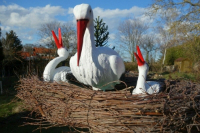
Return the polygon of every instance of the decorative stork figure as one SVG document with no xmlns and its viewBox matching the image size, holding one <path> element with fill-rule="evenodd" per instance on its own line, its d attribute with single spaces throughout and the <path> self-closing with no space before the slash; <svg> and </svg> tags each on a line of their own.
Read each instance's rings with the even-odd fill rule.
<svg viewBox="0 0 200 133">
<path fill-rule="evenodd" d="M 54 31 L 52 31 L 52 34 L 54 38 L 56 45 L 58 49 L 57 52 L 59 56 L 60 57 L 57 57 L 52 60 L 47 64 L 43 73 L 43 77 L 44 81 L 50 82 L 51 81 L 62 82 L 60 81 L 67 82 L 68 82 L 67 78 L 67 74 L 71 73 L 71 71 L 69 67 L 64 66 L 57 68 L 56 67 L 59 63 L 67 59 L 69 54 L 68 50 L 65 48 L 63 46 L 61 31 L 60 27 L 58 31 L 59 33 L 59 41 L 57 38 L 57 36 L 56 36 Z"/>
<path fill-rule="evenodd" d="M 112 82 L 115 81 L 119 81 L 121 75 L 125 72 L 125 68 L 124 63 L 122 59 L 118 54 L 118 53 L 111 49 L 107 47 L 101 47 L 95 48 L 94 35 L 93 13 L 91 6 L 87 4 L 82 4 L 80 5 L 75 6 L 73 11 L 77 22 L 77 52 L 70 60 L 70 64 L 71 70 L 73 74 L 76 78 L 79 81 L 87 85 L 91 85 L 93 88 L 93 90 L 108 90 L 113 89 L 115 84 L 120 83 L 118 82 Z"/>
<path fill-rule="evenodd" d="M 137 60 L 138 66 L 139 75 L 138 78 L 136 87 L 133 91 L 132 93 L 133 95 L 140 94 L 146 94 L 146 93 L 150 94 L 159 93 L 159 92 L 161 89 L 161 84 L 159 82 L 151 81 L 146 81 L 146 79 L 149 68 L 148 64 L 144 61 L 142 54 L 140 50 L 139 46 L 135 46 L 137 47 L 137 53 L 134 53 L 135 56 Z"/>
</svg>

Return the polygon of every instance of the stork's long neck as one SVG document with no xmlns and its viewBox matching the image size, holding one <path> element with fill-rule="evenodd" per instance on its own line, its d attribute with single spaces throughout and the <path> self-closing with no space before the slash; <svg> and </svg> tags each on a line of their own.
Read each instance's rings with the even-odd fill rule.
<svg viewBox="0 0 200 133">
<path fill-rule="evenodd" d="M 67 57 L 57 57 L 55 58 L 49 62 L 45 68 L 43 75 L 43 78 L 48 80 L 52 79 L 52 78 L 54 75 L 54 71 L 57 65 L 61 62 L 67 59 Z"/>
<path fill-rule="evenodd" d="M 138 66 L 139 73 L 137 83 L 136 88 L 139 92 L 139 90 L 143 91 L 139 88 L 145 89 L 145 84 L 148 70 L 144 68 L 146 66 Z"/>
<path fill-rule="evenodd" d="M 85 32 L 84 36 L 83 43 L 82 53 L 86 56 L 91 56 L 92 58 L 92 53 L 95 49 L 94 34 L 94 25 L 92 21 L 91 24 L 88 25 Z"/>
<path fill-rule="evenodd" d="M 66 57 L 57 57 L 55 58 L 48 63 L 47 65 L 49 69 L 53 71 L 54 69 L 55 71 L 56 66 L 61 62 L 67 59 Z"/>
</svg>

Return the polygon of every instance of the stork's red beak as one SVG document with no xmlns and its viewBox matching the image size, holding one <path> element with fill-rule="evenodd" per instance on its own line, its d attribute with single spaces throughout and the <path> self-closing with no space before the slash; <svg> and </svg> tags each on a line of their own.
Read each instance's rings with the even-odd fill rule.
<svg viewBox="0 0 200 133">
<path fill-rule="evenodd" d="M 60 27 L 58 30 L 59 36 L 59 41 L 54 31 L 52 31 L 52 34 L 55 42 L 58 49 L 63 47 L 62 38 L 61 31 Z"/>
<path fill-rule="evenodd" d="M 145 62 L 141 53 L 139 46 L 135 46 L 137 47 L 137 53 L 134 53 L 135 56 L 137 60 L 138 66 L 140 66 L 144 65 Z"/>
<path fill-rule="evenodd" d="M 87 23 L 90 21 L 87 19 L 80 19 L 82 20 L 77 20 L 77 66 L 79 66 L 79 62 L 81 54 L 83 41 L 84 34 L 87 26 Z"/>
</svg>

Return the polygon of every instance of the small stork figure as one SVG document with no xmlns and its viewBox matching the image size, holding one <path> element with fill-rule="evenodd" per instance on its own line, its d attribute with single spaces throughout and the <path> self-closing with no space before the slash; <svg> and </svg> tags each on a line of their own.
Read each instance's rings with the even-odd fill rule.
<svg viewBox="0 0 200 133">
<path fill-rule="evenodd" d="M 43 77 L 44 81 L 50 82 L 51 81 L 62 82 L 60 81 L 64 82 L 68 82 L 67 75 L 67 74 L 71 73 L 70 67 L 63 66 L 58 68 L 55 67 L 61 62 L 67 59 L 69 54 L 68 50 L 65 48 L 63 46 L 61 31 L 60 27 L 58 31 L 59 35 L 59 41 L 57 37 L 58 36 L 56 36 L 54 31 L 52 31 L 52 34 L 55 41 L 56 45 L 58 49 L 57 52 L 59 56 L 60 57 L 57 57 L 50 61 L 46 66 L 43 73 Z"/>
<path fill-rule="evenodd" d="M 148 64 L 144 61 L 142 54 L 140 50 L 139 46 L 135 46 L 137 47 L 137 53 L 134 53 L 135 56 L 137 60 L 139 74 L 136 87 L 133 91 L 132 93 L 133 95 L 142 94 L 146 94 L 146 93 L 150 94 L 159 93 L 161 89 L 161 84 L 159 82 L 151 81 L 146 81 L 146 79 L 149 68 Z"/>
</svg>

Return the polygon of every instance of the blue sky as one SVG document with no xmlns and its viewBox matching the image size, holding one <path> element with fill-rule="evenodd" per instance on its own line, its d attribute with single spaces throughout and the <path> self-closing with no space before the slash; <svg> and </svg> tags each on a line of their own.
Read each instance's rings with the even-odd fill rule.
<svg viewBox="0 0 200 133">
<path fill-rule="evenodd" d="M 84 3 L 90 4 L 93 9 L 94 17 L 100 16 L 104 21 L 108 25 L 110 34 L 110 38 L 109 42 L 112 43 L 115 39 L 115 34 L 119 25 L 120 21 L 128 17 L 139 17 L 145 21 L 149 21 L 143 14 L 147 7 L 151 4 L 152 0 L 94 0 L 57 0 L 59 1 L 53 0 L 36 0 L 32 1 L 22 0 L 0 0 L 0 18 L 2 31 L 3 35 L 10 30 L 14 30 L 22 41 L 22 44 L 30 43 L 37 44 L 38 42 L 37 30 L 41 25 L 46 23 L 52 21 L 56 20 L 62 22 L 73 22 L 74 20 L 73 12 L 72 11 L 74 6 L 79 4 Z"/>
<path fill-rule="evenodd" d="M 26 8 L 32 7 L 36 7 L 38 6 L 42 7 L 47 5 L 49 4 L 55 6 L 60 6 L 64 8 L 74 7 L 74 6 L 82 3 L 86 3 L 91 5 L 93 7 L 100 7 L 106 9 L 117 9 L 115 8 L 124 9 L 128 9 L 134 6 L 143 7 L 148 7 L 152 0 L 123 0 L 125 1 L 119 0 L 58 0 L 60 1 L 52 0 L 36 0 L 32 1 L 20 0 L 2 0 L 1 2 L 0 0 L 0 5 L 5 5 L 16 4 Z"/>
</svg>

